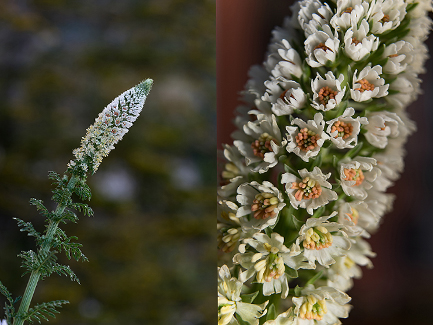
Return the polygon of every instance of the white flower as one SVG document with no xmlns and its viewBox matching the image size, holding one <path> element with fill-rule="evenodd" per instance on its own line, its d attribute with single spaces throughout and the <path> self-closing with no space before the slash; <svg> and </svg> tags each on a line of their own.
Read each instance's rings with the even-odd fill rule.
<svg viewBox="0 0 433 325">
<path fill-rule="evenodd" d="M 353 25 L 345 32 L 344 39 L 344 49 L 346 53 L 351 59 L 355 61 L 359 61 L 365 57 L 365 56 L 378 48 L 379 42 L 378 38 L 372 34 L 368 35 L 369 33 L 369 26 L 367 21 L 364 18 L 359 25 Z"/>
<path fill-rule="evenodd" d="M 311 264 L 317 262 L 321 265 L 327 268 L 328 266 L 336 262 L 333 257 L 345 255 L 351 246 L 351 242 L 347 237 L 345 230 L 345 226 L 339 223 L 326 221 L 330 218 L 334 217 L 337 213 L 335 210 L 331 215 L 318 218 L 309 218 L 299 231 L 299 235 L 291 249 L 293 253 L 300 251 L 301 242 L 303 247 L 303 254 Z"/>
<path fill-rule="evenodd" d="M 281 102 L 279 101 L 272 106 L 272 111 L 278 116 L 293 114 L 294 110 L 299 110 L 304 108 L 306 101 L 306 96 L 303 90 L 299 87 L 300 88 L 293 88 L 289 89 L 282 94 L 282 98 Z"/>
<path fill-rule="evenodd" d="M 298 83 L 294 81 L 285 79 L 282 77 L 277 80 L 275 79 L 264 82 L 267 88 L 266 93 L 262 96 L 262 100 L 272 103 L 272 112 L 279 116 L 285 115 L 289 115 L 293 113 L 295 109 L 301 109 L 304 107 L 306 100 L 305 94 Z"/>
<path fill-rule="evenodd" d="M 341 116 L 332 120 L 325 122 L 329 125 L 326 132 L 330 135 L 330 139 L 335 146 L 340 149 L 351 148 L 357 145 L 358 137 L 359 131 L 360 133 L 361 124 L 368 124 L 368 121 L 366 117 L 361 117 L 351 118 L 355 114 L 355 110 L 351 107 L 347 107 Z"/>
<path fill-rule="evenodd" d="M 422 17 L 419 17 L 421 18 L 411 20 L 408 27 L 409 30 L 407 36 L 413 36 L 417 38 L 421 41 L 424 42 L 428 37 L 433 21 L 426 15 Z"/>
<path fill-rule="evenodd" d="M 402 72 L 406 69 L 407 65 L 412 63 L 413 61 L 414 48 L 410 43 L 403 40 L 391 44 L 386 47 L 382 56 L 384 58 L 388 58 L 387 63 L 383 67 L 383 72 L 389 74 L 398 74 Z"/>
<path fill-rule="evenodd" d="M 295 320 L 294 309 L 293 307 L 290 307 L 287 311 L 280 314 L 273 320 L 268 320 L 263 324 L 266 325 L 294 325 Z"/>
<path fill-rule="evenodd" d="M 272 39 L 268 47 L 268 52 L 264 62 L 263 61 L 263 66 L 268 73 L 268 77 L 271 72 L 279 61 L 283 60 L 283 57 L 279 53 L 280 50 L 284 50 L 280 53 L 283 53 L 288 50 L 293 49 L 288 39 L 291 39 L 291 35 L 287 33 L 282 34 L 277 32 L 275 35 L 275 29 L 272 32 L 273 35 L 282 36 L 278 38 L 273 40 Z"/>
<path fill-rule="evenodd" d="M 234 313 L 239 315 L 244 321 L 252 325 L 259 325 L 259 318 L 266 314 L 266 310 L 265 308 L 268 302 L 266 302 L 260 305 L 251 304 L 242 302 L 240 295 L 243 283 L 237 279 L 231 276 L 228 266 L 224 265 L 218 269 L 218 325 L 239 325 Z"/>
<path fill-rule="evenodd" d="M 321 113 L 315 113 L 314 120 L 310 120 L 306 123 L 301 119 L 297 118 L 292 121 L 292 125 L 297 125 L 297 127 L 291 126 L 286 126 L 288 143 L 286 149 L 289 153 L 292 152 L 299 156 L 302 159 L 307 162 L 311 157 L 315 157 L 319 152 L 324 143 L 329 137 L 324 131 L 325 122 Z"/>
<path fill-rule="evenodd" d="M 385 150 L 381 152 L 375 153 L 371 156 L 377 161 L 377 168 L 381 170 L 381 174 L 373 184 L 374 188 L 379 191 L 386 191 L 388 187 L 392 186 L 394 181 L 396 181 L 399 177 L 404 168 L 404 158 L 405 152 L 403 148 L 403 143 L 400 143 L 400 139 L 403 137 L 399 137 L 391 140 Z M 395 140 L 398 143 L 394 143 Z"/>
<path fill-rule="evenodd" d="M 344 159 L 339 162 L 340 170 L 340 182 L 343 190 L 346 195 L 356 198 L 363 201 L 367 196 L 367 190 L 371 189 L 373 185 L 372 184 L 381 173 L 380 169 L 374 167 L 376 164 L 376 159 L 369 157 L 360 157 L 358 156 L 351 160 L 348 158 Z"/>
<path fill-rule="evenodd" d="M 253 171 L 264 173 L 270 168 L 274 167 L 278 162 L 277 157 L 282 151 L 286 141 L 282 141 L 281 133 L 279 129 L 274 115 L 268 116 L 263 114 L 259 114 L 256 121 L 252 122 L 250 121 L 243 125 L 243 129 L 244 133 L 237 133 L 236 136 L 237 140 L 233 141 L 234 144 L 245 158 L 247 166 L 258 163 L 253 169 Z"/>
<path fill-rule="evenodd" d="M 272 111 L 272 107 L 271 103 L 262 100 L 261 96 L 260 98 L 255 99 L 252 104 L 248 107 L 246 107 L 247 115 L 249 120 L 245 122 L 247 123 L 247 122 L 251 120 L 251 115 L 257 115 L 255 116 L 262 115 L 266 115 L 268 118 L 272 116 L 273 112 Z M 251 107 L 252 106 L 255 108 L 251 109 Z"/>
<path fill-rule="evenodd" d="M 344 75 L 341 73 L 338 79 L 336 79 L 333 73 L 330 71 L 325 74 L 325 79 L 322 78 L 318 72 L 315 79 L 311 83 L 311 87 L 313 91 L 313 100 L 312 105 L 315 109 L 325 111 L 331 110 L 341 103 L 341 101 L 345 93 L 346 87 L 341 90 L 341 84 L 344 80 Z"/>
<path fill-rule="evenodd" d="M 290 43 L 286 40 L 282 40 L 283 48 L 278 49 L 278 53 L 282 60 L 271 66 L 275 67 L 271 70 L 271 74 L 276 78 L 281 77 L 288 79 L 292 79 L 292 75 L 299 78 L 302 74 L 302 61 L 297 51 L 291 47 Z M 269 64 L 269 69 L 271 69 L 270 66 Z"/>
<path fill-rule="evenodd" d="M 351 97 L 354 101 L 361 102 L 368 100 L 371 98 L 377 98 L 382 97 L 388 94 L 389 83 L 385 85 L 385 80 L 379 76 L 382 74 L 382 66 L 377 65 L 372 68 L 371 66 L 366 66 L 357 76 L 357 70 L 355 70 L 353 77 L 353 87 L 350 91 L 351 93 Z"/>
<path fill-rule="evenodd" d="M 238 188 L 237 200 L 241 205 L 237 212 L 237 217 L 241 217 L 246 215 L 250 215 L 249 222 L 245 227 L 251 227 L 255 229 L 261 230 L 276 223 L 278 214 L 285 205 L 281 192 L 269 182 L 265 181 L 261 184 L 255 181 L 243 184 Z"/>
<path fill-rule="evenodd" d="M 368 190 L 368 196 L 365 201 L 371 211 L 376 214 L 380 218 L 392 210 L 392 207 L 395 196 L 394 194 L 379 192 L 375 188 L 371 188 L 373 189 Z"/>
<path fill-rule="evenodd" d="M 409 64 L 409 69 L 413 72 L 417 74 L 424 73 L 426 72 L 425 63 L 426 61 L 429 57 L 428 51 L 428 47 L 419 39 L 415 37 L 409 35 L 405 37 L 402 39 L 412 45 L 414 50 L 412 54 L 413 55 L 413 59 L 410 65 Z"/>
<path fill-rule="evenodd" d="M 106 157 L 109 153 L 128 131 L 132 124 L 138 117 L 142 109 L 153 82 L 151 79 L 147 79 L 136 86 L 124 92 L 116 98 L 108 105 L 104 109 L 95 120 L 95 123 L 88 128 L 85 136 L 81 142 L 81 146 L 73 151 L 77 164 L 73 165 L 69 164 L 69 168 L 73 170 L 79 166 L 87 165 L 92 172 L 95 173 L 104 157 Z"/>
<path fill-rule="evenodd" d="M 314 264 L 305 262 L 305 258 L 298 253 L 292 254 L 288 248 L 284 245 L 284 238 L 277 233 L 273 232 L 270 237 L 262 233 L 253 234 L 253 238 L 245 239 L 244 243 L 254 248 L 258 252 L 245 252 L 245 245 L 239 248 L 240 253 L 236 254 L 233 259 L 234 262 L 239 264 L 247 270 L 239 274 L 239 279 L 244 282 L 256 274 L 256 281 L 263 284 L 263 295 L 267 296 L 276 293 L 281 293 L 282 298 L 286 298 L 289 290 L 287 278 L 285 271 L 285 265 L 294 270 L 301 268 L 308 269 L 315 268 Z"/>
<path fill-rule="evenodd" d="M 307 37 L 312 34 L 325 24 L 329 24 L 330 20 L 333 15 L 333 11 L 332 10 L 327 3 L 323 4 L 318 0 L 305 0 L 299 2 L 300 8 L 298 14 L 298 18 L 299 24 L 304 31 L 305 37 Z"/>
<path fill-rule="evenodd" d="M 369 16 L 368 20 L 373 25 L 370 32 L 377 35 L 396 28 L 400 25 L 400 23 L 404 18 L 406 14 L 406 2 L 403 0 L 373 0 L 370 7 L 368 15 Z"/>
<path fill-rule="evenodd" d="M 406 0 L 407 5 L 408 4 L 412 4 L 416 3 L 417 5 L 413 10 L 408 13 L 408 15 L 412 18 L 419 18 L 427 15 L 429 11 L 433 11 L 433 2 L 430 0 Z"/>
<path fill-rule="evenodd" d="M 354 236 L 361 235 L 368 238 L 370 236 L 369 233 L 373 232 L 377 229 L 379 225 L 380 217 L 370 209 L 366 202 L 357 200 L 350 202 L 345 202 L 339 206 L 338 211 L 338 222 L 346 226 L 346 233 L 350 236 Z"/>
<path fill-rule="evenodd" d="M 6 320 L 2 320 L 0 323 L 0 325 L 8 325 Z"/>
<path fill-rule="evenodd" d="M 230 201 L 224 200 L 218 200 L 217 219 L 217 226 L 218 234 L 217 238 L 218 242 L 218 248 L 222 250 L 225 253 L 229 253 L 236 249 L 242 239 L 247 237 L 253 234 L 241 227 L 246 223 L 246 219 L 242 217 L 237 216 L 238 206 L 234 203 Z"/>
<path fill-rule="evenodd" d="M 377 166 L 387 178 L 393 181 L 397 180 L 400 176 L 400 174 L 404 168 L 404 158 L 403 160 L 404 152 L 401 150 L 397 150 L 400 148 L 393 148 L 390 146 L 383 152 L 376 153 L 371 156 L 377 161 Z"/>
<path fill-rule="evenodd" d="M 336 258 L 336 262 L 327 269 L 326 268 L 327 281 L 327 285 L 342 291 L 347 291 L 353 287 L 353 278 L 359 278 L 363 275 L 360 266 L 366 266 L 371 269 L 373 265 L 369 257 L 376 257 L 375 253 L 371 251 L 371 248 L 367 241 L 366 241 L 361 238 L 358 238 L 352 241 L 352 245 L 346 256 L 338 257 Z"/>
<path fill-rule="evenodd" d="M 313 214 L 313 210 L 325 205 L 329 202 L 337 199 L 337 195 L 336 192 L 332 191 L 332 185 L 327 180 L 331 175 L 331 173 L 324 175 L 319 167 L 314 167 L 313 171 L 308 173 L 307 169 L 298 170 L 301 179 L 290 173 L 286 173 L 282 175 L 281 183 L 285 185 L 286 192 L 289 197 L 291 203 L 294 208 L 298 210 L 298 207 L 305 208 L 309 214 Z"/>
<path fill-rule="evenodd" d="M 306 62 L 312 67 L 318 67 L 326 65 L 328 61 L 330 62 L 334 62 L 336 58 L 337 54 L 339 50 L 339 43 L 338 34 L 335 32 L 333 35 L 331 28 L 327 25 L 322 26 L 323 30 L 318 30 L 309 36 L 304 42 L 305 46 L 305 50 L 307 55 Z"/>
<path fill-rule="evenodd" d="M 374 146 L 382 149 L 386 147 L 388 143 L 388 138 L 396 138 L 400 136 L 404 135 L 408 133 L 408 131 L 400 117 L 395 113 L 387 111 L 382 111 L 380 112 L 375 112 L 367 115 L 369 123 L 365 128 L 366 132 L 365 137 L 370 144 Z"/>
<path fill-rule="evenodd" d="M 282 26 L 277 26 L 272 30 L 272 34 L 271 39 L 268 45 L 268 56 L 278 56 L 278 51 L 281 47 L 282 42 L 292 39 L 296 31 L 295 31 L 294 27 L 291 23 L 290 17 L 285 17 L 283 21 Z M 268 61 L 266 61 L 262 64 L 266 66 Z"/>
<path fill-rule="evenodd" d="M 334 325 L 341 324 L 338 318 L 347 318 L 351 306 L 346 304 L 352 299 L 347 294 L 331 287 L 320 287 L 316 288 L 310 284 L 305 287 L 301 292 L 301 297 L 293 297 L 292 300 L 295 305 L 294 313 L 296 318 L 292 324 L 295 325 Z"/>
<path fill-rule="evenodd" d="M 357 26 L 360 20 L 366 16 L 369 7 L 369 3 L 365 1 L 361 0 L 337 0 L 337 12 L 332 18 L 330 23 L 334 28 L 336 30 L 344 30 L 352 26 Z"/>
<path fill-rule="evenodd" d="M 221 180 L 223 183 L 219 189 L 218 188 L 218 193 L 221 197 L 226 198 L 236 193 L 238 186 L 247 181 L 248 174 L 250 170 L 244 163 L 244 157 L 241 155 L 236 147 L 224 144 L 224 149 L 223 154 L 226 161 L 223 171 L 221 173 Z"/>
<path fill-rule="evenodd" d="M 390 85 L 390 89 L 398 92 L 395 94 L 393 94 L 386 97 L 387 101 L 398 109 L 402 110 L 410 103 L 415 100 L 420 92 L 420 80 L 412 74 L 404 73 L 398 76 Z"/>
<path fill-rule="evenodd" d="M 247 102 L 251 102 L 255 99 L 260 98 L 266 90 L 264 83 L 268 78 L 269 74 L 263 66 L 259 65 L 253 65 L 248 71 L 248 76 L 249 78 L 244 88 L 246 88 L 242 92 L 243 96 L 242 101 Z"/>
</svg>

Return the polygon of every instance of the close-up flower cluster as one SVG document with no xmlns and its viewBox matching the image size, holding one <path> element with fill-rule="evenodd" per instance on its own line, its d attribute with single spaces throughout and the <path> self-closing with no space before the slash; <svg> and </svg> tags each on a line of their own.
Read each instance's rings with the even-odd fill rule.
<svg viewBox="0 0 433 325">
<path fill-rule="evenodd" d="M 353 279 L 362 276 L 361 266 L 372 267 L 371 257 L 375 256 L 367 240 L 379 227 L 385 214 L 392 210 L 394 195 L 386 192 L 398 179 L 404 168 L 405 143 L 416 128 L 405 110 L 420 94 L 420 74 L 425 72 L 424 65 L 428 55 L 425 43 L 433 21 L 427 16 L 432 9 L 432 0 L 340 0 L 334 1 L 304 0 L 295 3 L 283 25 L 274 29 L 266 58 L 261 66 L 254 66 L 242 95 L 243 105 L 238 108 L 235 122 L 237 129 L 232 135 L 233 145 L 226 144 L 221 155 L 220 185 L 218 191 L 218 245 L 219 251 L 218 324 L 270 324 L 322 325 L 341 324 L 340 318 L 346 318 L 351 308 L 347 291 L 353 287 Z"/>
</svg>

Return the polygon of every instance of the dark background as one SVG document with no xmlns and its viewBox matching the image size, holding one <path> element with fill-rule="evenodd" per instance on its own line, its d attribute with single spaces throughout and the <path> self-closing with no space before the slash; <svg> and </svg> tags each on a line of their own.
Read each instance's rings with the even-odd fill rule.
<svg viewBox="0 0 433 325">
<path fill-rule="evenodd" d="M 408 108 L 410 116 L 417 123 L 418 131 L 411 136 L 406 146 L 405 170 L 402 176 L 389 191 L 397 195 L 393 211 L 384 217 L 384 221 L 379 230 L 369 241 L 377 255 L 373 260 L 374 268 L 370 270 L 363 268 L 363 278 L 355 281 L 354 288 L 348 292 L 352 299 L 351 303 L 354 307 L 347 320 L 342 320 L 345 325 L 387 325 L 412 324 L 423 325 L 432 324 L 431 309 L 433 302 L 433 252 L 431 243 L 433 224 L 433 211 L 431 207 L 433 192 L 431 186 L 433 179 L 431 168 L 433 161 L 433 127 L 433 105 L 431 99 L 433 88 L 433 61 L 429 60 L 426 66 L 428 73 L 421 75 L 424 94 Z M 248 70 L 252 64 L 261 64 L 274 27 L 282 24 L 284 17 L 290 13 L 289 7 L 294 1 L 275 0 L 271 1 L 255 0 L 217 0 L 217 94 L 218 148 L 223 143 L 232 143 L 230 133 L 235 129 L 231 121 L 234 117 L 234 110 L 238 104 L 239 92 L 244 89 Z M 433 46 L 431 37 L 427 42 L 431 52 Z"/>
<path fill-rule="evenodd" d="M 96 214 L 93 218 L 82 217 L 78 224 L 63 226 L 68 235 L 78 236 L 89 263 L 70 262 L 81 281 L 81 285 L 55 275 L 39 283 L 33 302 L 65 299 L 70 301 L 51 324 L 73 325 L 86 324 L 213 324 L 216 318 L 215 189 L 216 154 L 215 91 L 215 0 L 74 0 L 0 1 L 0 279 L 15 296 L 22 295 L 28 277 L 21 278 L 20 260 L 16 256 L 22 250 L 34 249 L 33 239 L 19 232 L 13 217 L 33 222 L 37 230 L 44 230 L 43 220 L 28 202 L 31 197 L 44 200 L 50 209 L 51 186 L 47 176 L 49 170 L 63 173 L 86 129 L 107 104 L 118 95 L 146 78 L 154 78 L 154 85 L 141 115 L 130 131 L 103 162 L 95 175 L 88 179 L 94 195 L 90 203 Z M 59 261 L 69 263 L 62 255 Z"/>
</svg>

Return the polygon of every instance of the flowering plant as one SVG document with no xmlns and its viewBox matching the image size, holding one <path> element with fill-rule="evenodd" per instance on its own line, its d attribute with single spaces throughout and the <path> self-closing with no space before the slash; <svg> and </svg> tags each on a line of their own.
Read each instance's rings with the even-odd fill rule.
<svg viewBox="0 0 433 325">
<path fill-rule="evenodd" d="M 45 219 L 47 224 L 45 233 L 41 234 L 35 229 L 31 223 L 15 218 L 22 231 L 35 238 L 37 249 L 23 252 L 19 255 L 23 260 L 22 266 L 25 270 L 24 274 L 30 274 L 27 286 L 22 297 L 14 298 L 4 284 L 0 282 L 0 293 L 5 296 L 7 300 L 4 308 L 6 319 L 0 321 L 0 325 L 22 325 L 26 321 L 30 322 L 48 320 L 48 316 L 54 317 L 59 307 L 69 302 L 65 300 L 59 300 L 43 303 L 30 307 L 32 298 L 39 280 L 43 279 L 54 273 L 67 276 L 72 280 L 79 282 L 78 278 L 68 265 L 63 265 L 57 262 L 57 253 L 64 251 L 67 257 L 86 261 L 87 259 L 80 249 L 82 245 L 77 242 L 75 236 L 70 237 L 60 228 L 60 224 L 70 222 L 78 222 L 78 217 L 74 210 L 89 216 L 93 215 L 93 211 L 87 204 L 73 201 L 73 195 L 84 201 L 90 199 L 91 195 L 90 189 L 86 183 L 88 173 L 95 174 L 102 160 L 113 149 L 115 144 L 122 139 L 139 115 L 153 83 L 152 79 L 147 79 L 131 89 L 124 92 L 107 105 L 88 129 L 86 135 L 82 138 L 81 146 L 73 151 L 75 158 L 69 162 L 67 169 L 63 176 L 51 171 L 49 176 L 54 182 L 53 199 L 57 204 L 55 211 L 49 211 L 41 200 L 31 199 L 30 203 L 35 206 Z M 20 302 L 18 311 L 15 307 Z"/>
<path fill-rule="evenodd" d="M 360 266 L 372 266 L 370 258 L 375 256 L 366 240 L 377 230 L 383 215 L 391 210 L 394 196 L 385 192 L 398 178 L 403 169 L 404 144 L 416 127 L 404 110 L 420 93 L 419 74 L 424 72 L 424 63 L 428 55 L 424 42 L 430 30 L 431 22 L 427 15 L 432 9 L 432 0 L 304 0 L 293 4 L 291 17 L 287 17 L 283 26 L 274 29 L 264 65 L 253 67 L 242 98 L 245 104 L 239 108 L 235 123 L 238 128 L 233 134 L 233 145 L 224 145 L 221 184 L 218 190 L 219 274 L 224 277 L 218 288 L 218 324 L 272 324 L 321 325 L 340 324 L 340 319 L 348 316 L 350 298 L 345 292 L 353 286 L 353 279 L 361 276 Z M 223 283 L 236 285 L 236 295 L 231 287 Z"/>
</svg>

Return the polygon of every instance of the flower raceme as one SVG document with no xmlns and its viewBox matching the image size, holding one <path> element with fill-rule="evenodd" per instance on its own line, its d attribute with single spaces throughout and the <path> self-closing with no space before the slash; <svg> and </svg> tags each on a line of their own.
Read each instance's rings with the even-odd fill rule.
<svg viewBox="0 0 433 325">
<path fill-rule="evenodd" d="M 136 86 L 124 92 L 113 100 L 97 117 L 94 124 L 89 127 L 86 134 L 82 139 L 81 146 L 73 151 L 73 153 L 76 159 L 69 163 L 69 167 L 73 169 L 78 165 L 86 171 L 88 167 L 92 173 L 96 172 L 103 158 L 107 156 L 117 143 L 122 139 L 139 115 L 142 109 L 153 82 L 151 79 L 147 79 Z"/>
<path fill-rule="evenodd" d="M 239 285 L 235 300 L 251 304 L 251 314 L 246 315 L 254 325 L 259 317 L 265 317 L 264 324 L 323 325 L 340 324 L 339 318 L 348 317 L 350 297 L 345 293 L 362 274 L 360 266 L 373 266 L 370 258 L 375 256 L 366 240 L 377 230 L 384 214 L 391 210 L 394 196 L 385 192 L 398 178 L 403 169 L 404 144 L 416 127 L 405 111 L 407 106 L 416 99 L 420 91 L 419 73 L 425 72 L 424 65 L 428 55 L 424 42 L 432 24 L 427 15 L 433 9 L 432 0 L 302 0 L 292 6 L 293 16 L 286 19 L 283 25 L 273 31 L 264 65 L 252 67 L 243 97 L 244 105 L 239 108 L 235 123 L 239 129 L 233 133 L 234 146 L 225 145 L 218 202 L 221 213 L 218 217 L 220 264 L 228 278 Z M 248 323 L 232 304 L 224 309 L 219 309 L 219 324 Z M 276 310 L 278 305 L 293 306 L 287 310 Z M 292 302 L 279 304 L 278 299 L 290 300 Z M 293 278 L 297 278 L 295 287 L 291 284 Z"/>
</svg>

